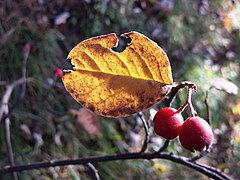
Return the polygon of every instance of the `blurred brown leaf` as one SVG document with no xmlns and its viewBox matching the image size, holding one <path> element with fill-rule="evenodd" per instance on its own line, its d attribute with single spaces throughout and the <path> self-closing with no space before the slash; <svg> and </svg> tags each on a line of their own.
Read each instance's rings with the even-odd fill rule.
<svg viewBox="0 0 240 180">
<path fill-rule="evenodd" d="M 87 132 L 91 137 L 97 136 L 99 134 L 100 130 L 100 124 L 97 116 L 93 113 L 88 110 L 89 109 L 83 108 L 78 109 L 80 110 L 71 109 L 69 110 L 72 115 L 76 117 L 79 123 L 79 124 L 83 130 Z"/>
<path fill-rule="evenodd" d="M 221 91 L 225 91 L 226 93 L 233 94 L 237 94 L 238 92 L 238 88 L 235 84 L 230 81 L 223 78 L 218 78 L 220 79 L 216 79 L 212 84 L 212 87 L 216 89 Z"/>
</svg>

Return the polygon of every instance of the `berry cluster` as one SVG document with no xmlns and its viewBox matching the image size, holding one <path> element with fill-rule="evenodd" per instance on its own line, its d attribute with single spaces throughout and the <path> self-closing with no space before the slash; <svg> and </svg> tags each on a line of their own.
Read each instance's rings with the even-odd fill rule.
<svg viewBox="0 0 240 180">
<path fill-rule="evenodd" d="M 184 121 L 184 119 L 181 114 L 181 113 L 186 106 L 184 104 L 184 108 L 183 106 L 177 110 L 173 108 L 167 107 L 162 109 L 158 111 L 153 120 L 154 122 L 154 130 L 156 134 L 166 139 L 171 140 L 179 136 L 180 142 L 184 148 L 193 152 L 196 151 L 201 151 L 205 148 L 207 149 L 212 145 L 213 141 L 213 133 L 211 128 L 207 121 L 200 117 L 196 116 L 192 113 L 191 114 L 189 118 Z M 190 110 L 191 112 L 192 105 L 188 103 L 185 103 L 190 106 Z"/>
</svg>

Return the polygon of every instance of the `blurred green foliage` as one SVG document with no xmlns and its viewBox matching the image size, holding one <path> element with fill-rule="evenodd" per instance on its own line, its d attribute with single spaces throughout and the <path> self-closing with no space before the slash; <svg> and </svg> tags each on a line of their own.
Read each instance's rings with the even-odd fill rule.
<svg viewBox="0 0 240 180">
<path fill-rule="evenodd" d="M 132 116 L 124 119 L 112 119 L 100 118 L 100 132 L 98 136 L 93 137 L 83 130 L 76 119 L 68 110 L 81 107 L 68 94 L 64 88 L 60 79 L 55 79 L 53 73 L 56 66 L 67 70 L 70 66 L 66 60 L 67 54 L 77 43 L 84 39 L 94 36 L 114 32 L 118 35 L 132 30 L 140 32 L 154 40 L 166 51 L 172 65 L 172 70 L 175 82 L 187 80 L 197 83 L 198 91 L 193 97 L 193 105 L 200 116 L 207 118 L 206 109 L 204 102 L 205 94 L 216 78 L 227 78 L 236 84 L 240 83 L 239 69 L 240 49 L 240 4 L 237 0 L 233 5 L 231 1 L 217 0 L 210 1 L 206 0 L 189 1 L 185 0 L 104 0 L 100 1 L 94 0 L 77 1 L 73 0 L 50 1 L 46 0 L 29 0 L 21 1 L 0 1 L 0 55 L 1 59 L 0 72 L 0 95 L 4 93 L 5 85 L 21 77 L 24 56 L 29 53 L 27 64 L 27 89 L 25 97 L 12 112 L 11 119 L 11 136 L 16 164 L 24 164 L 32 162 L 56 159 L 74 158 L 83 156 L 119 153 L 138 150 L 144 135 L 142 125 Z M 232 113 L 231 108 L 240 100 L 239 96 L 229 94 L 215 90 L 210 90 L 210 104 L 215 132 L 215 140 L 212 152 L 205 160 L 209 164 L 219 168 L 236 178 L 240 176 L 239 154 L 240 142 L 235 141 L 236 137 L 236 128 L 240 129 L 239 125 L 235 126 L 239 120 L 239 116 Z M 179 165 L 159 160 L 154 161 L 131 160 L 102 163 L 95 165 L 102 179 L 203 179 L 202 175 Z M 47 179 L 68 179 L 89 179 L 93 177 L 89 168 L 85 166 L 69 166 L 22 172 L 18 173 L 19 179 L 36 179 L 40 176 Z M 0 166 L 8 164 L 3 122 L 0 126 Z M 183 150 L 176 138 L 167 149 L 177 154 L 192 155 Z M 186 91 L 181 91 L 175 100 L 173 106 L 178 107 L 185 101 Z M 10 108 L 18 98 L 21 91 L 21 86 L 15 90 L 12 98 L 9 103 Z M 152 132 L 150 137 L 155 138 L 160 145 L 164 141 Z M 156 142 L 151 141 L 150 148 L 157 147 Z M 159 103 L 155 108 L 163 107 L 165 103 Z M 3 178 L 10 179 L 11 175 L 7 175 Z M 31 46 L 29 50 L 25 49 L 27 45 Z M 183 116 L 189 116 L 187 110 Z M 146 111 L 146 115 L 150 113 Z"/>
</svg>

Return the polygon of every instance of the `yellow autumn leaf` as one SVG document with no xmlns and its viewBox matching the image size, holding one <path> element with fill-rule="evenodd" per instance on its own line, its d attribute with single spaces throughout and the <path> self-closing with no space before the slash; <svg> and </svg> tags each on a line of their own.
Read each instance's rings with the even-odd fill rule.
<svg viewBox="0 0 240 180">
<path fill-rule="evenodd" d="M 115 34 L 113 33 L 88 39 L 81 42 L 70 51 L 68 58 L 74 66 L 74 71 L 65 71 L 62 79 L 65 87 L 74 99 L 92 111 L 103 116 L 114 117 L 126 116 L 143 110 L 155 104 L 165 97 L 169 91 L 173 82 L 172 78 L 171 69 L 167 56 L 163 50 L 155 43 L 140 33 L 134 32 L 130 32 L 122 35 L 131 38 L 131 42 L 123 52 L 114 52 L 111 48 L 118 45 L 118 40 Z"/>
</svg>

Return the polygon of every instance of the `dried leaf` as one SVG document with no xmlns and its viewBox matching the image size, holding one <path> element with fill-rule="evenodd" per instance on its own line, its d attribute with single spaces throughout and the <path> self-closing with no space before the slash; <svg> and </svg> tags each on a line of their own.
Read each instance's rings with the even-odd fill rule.
<svg viewBox="0 0 240 180">
<path fill-rule="evenodd" d="M 76 100 L 89 109 L 103 116 L 114 117 L 126 116 L 143 110 L 153 105 L 166 96 L 171 87 L 165 84 L 172 84 L 173 80 L 172 79 L 171 68 L 166 54 L 158 45 L 140 33 L 134 32 L 124 33 L 124 36 L 133 39 L 123 52 L 115 52 L 110 48 L 117 46 L 118 40 L 114 33 L 103 36 L 94 37 L 81 42 L 75 47 L 71 51 L 68 56 L 75 67 L 75 71 L 65 71 L 63 78 L 64 85 L 69 92 Z"/>
<path fill-rule="evenodd" d="M 70 112 L 70 113 L 78 119 L 79 124 L 82 128 L 84 130 L 91 136 L 95 136 L 99 134 L 100 130 L 100 124 L 98 119 L 97 116 L 85 108 L 81 108 L 78 110 L 71 109 Z"/>
<path fill-rule="evenodd" d="M 238 92 L 238 88 L 235 84 L 230 81 L 227 80 L 223 78 L 220 78 L 216 80 L 212 83 L 212 87 L 213 87 L 218 90 L 223 91 L 227 92 L 225 93 L 233 94 L 237 94 Z"/>
</svg>

